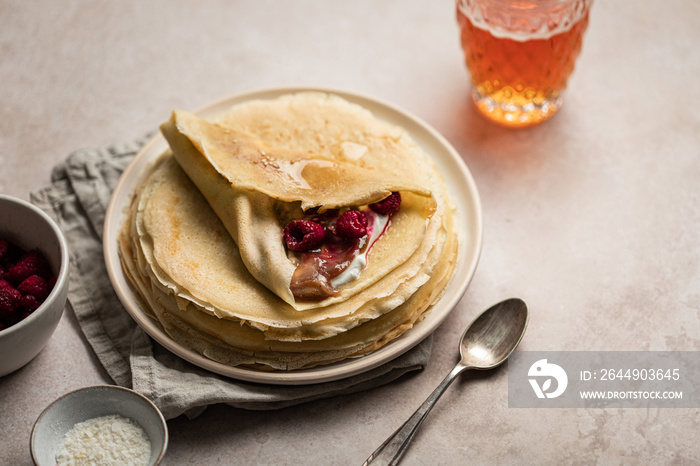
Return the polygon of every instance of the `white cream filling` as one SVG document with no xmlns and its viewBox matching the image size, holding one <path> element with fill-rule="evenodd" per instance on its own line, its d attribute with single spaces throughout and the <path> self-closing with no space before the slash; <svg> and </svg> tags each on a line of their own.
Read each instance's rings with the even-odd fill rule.
<svg viewBox="0 0 700 466">
<path fill-rule="evenodd" d="M 331 285 L 336 288 L 344 285 L 354 280 L 358 279 L 367 262 L 368 255 L 373 245 L 384 230 L 389 219 L 388 215 L 377 214 L 370 216 L 374 219 L 369 240 L 368 245 L 363 254 L 357 254 L 349 266 L 340 274 L 331 280 Z"/>
</svg>

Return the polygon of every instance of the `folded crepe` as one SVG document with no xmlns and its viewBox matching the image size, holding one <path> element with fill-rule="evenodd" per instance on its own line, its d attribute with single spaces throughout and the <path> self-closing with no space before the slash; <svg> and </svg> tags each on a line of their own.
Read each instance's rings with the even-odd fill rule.
<svg viewBox="0 0 700 466">
<path fill-rule="evenodd" d="M 422 319 L 448 283 L 455 265 L 458 243 L 453 227 L 453 214 L 443 182 L 431 161 L 402 129 L 384 123 L 364 109 L 336 96 L 318 93 L 298 93 L 271 100 L 257 100 L 238 105 L 209 122 L 183 111 L 176 111 L 161 129 L 171 147 L 146 174 L 127 214 L 119 241 L 123 266 L 145 308 L 175 341 L 224 364 L 286 370 L 310 367 L 370 353 L 393 340 Z M 402 203 L 367 250 L 366 263 L 352 279 L 337 285 L 337 292 L 318 300 L 299 299 L 289 286 L 300 262 L 297 254 L 286 249 L 282 234 L 285 224 L 311 210 L 317 213 L 362 209 L 389 196 L 393 192 L 400 192 Z"/>
</svg>

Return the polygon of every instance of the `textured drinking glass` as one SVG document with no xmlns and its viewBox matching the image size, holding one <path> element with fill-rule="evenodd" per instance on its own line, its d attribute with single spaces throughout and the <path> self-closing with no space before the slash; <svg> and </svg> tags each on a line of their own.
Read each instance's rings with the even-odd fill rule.
<svg viewBox="0 0 700 466">
<path fill-rule="evenodd" d="M 509 127 L 524 127 L 537 124 L 548 119 L 558 111 L 562 104 L 562 95 L 581 49 L 583 36 L 587 26 L 592 0 L 456 0 L 457 18 L 461 33 L 461 43 L 473 86 L 472 96 L 477 109 L 490 120 Z"/>
</svg>

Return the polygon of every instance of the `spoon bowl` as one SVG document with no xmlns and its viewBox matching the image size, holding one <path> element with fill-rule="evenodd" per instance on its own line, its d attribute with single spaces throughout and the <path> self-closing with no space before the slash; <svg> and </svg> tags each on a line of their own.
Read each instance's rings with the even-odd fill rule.
<svg viewBox="0 0 700 466">
<path fill-rule="evenodd" d="M 468 326 L 460 340 L 460 349 L 461 363 L 470 369 L 485 370 L 495 368 L 504 362 L 518 345 L 524 333 L 528 320 L 528 310 L 526 305 L 521 299 L 513 298 L 501 302 L 485 311 Z"/>
<path fill-rule="evenodd" d="M 518 346 L 525 332 L 529 317 L 529 311 L 523 300 L 516 298 L 512 298 L 503 301 L 486 310 L 469 325 L 461 337 L 459 349 L 461 360 L 426 400 L 402 426 L 370 455 L 363 466 L 373 463 L 395 465 L 402 458 L 419 427 L 437 401 L 458 374 L 468 369 L 485 370 L 492 369 L 502 364 Z"/>
</svg>

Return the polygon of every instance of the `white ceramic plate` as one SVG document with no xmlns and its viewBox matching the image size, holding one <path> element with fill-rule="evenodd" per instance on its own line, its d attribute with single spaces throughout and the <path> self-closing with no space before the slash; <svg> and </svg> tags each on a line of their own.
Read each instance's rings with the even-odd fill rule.
<svg viewBox="0 0 700 466">
<path fill-rule="evenodd" d="M 369 110 L 377 117 L 406 129 L 412 137 L 435 161 L 446 180 L 450 194 L 455 202 L 460 216 L 455 225 L 461 236 L 459 256 L 454 275 L 443 296 L 426 318 L 398 339 L 367 356 L 309 369 L 285 372 L 265 372 L 223 365 L 181 346 L 170 338 L 144 311 L 134 297 L 132 289 L 122 269 L 117 248 L 117 236 L 123 220 L 123 213 L 128 205 L 142 172 L 168 148 L 165 139 L 159 134 L 145 145 L 123 174 L 112 196 L 105 220 L 103 240 L 105 260 L 112 284 L 121 301 L 134 320 L 156 341 L 175 354 L 200 367 L 222 375 L 246 381 L 286 385 L 320 383 L 352 376 L 369 370 L 400 356 L 431 334 L 445 319 L 463 295 L 476 270 L 482 243 L 482 223 L 480 201 L 475 183 L 467 167 L 459 155 L 443 137 L 422 121 L 402 110 L 373 98 L 331 89 L 287 88 L 275 88 L 232 96 L 206 106 L 194 113 L 204 118 L 209 118 L 239 103 L 253 99 L 271 99 L 289 93 L 312 90 L 336 94 Z"/>
</svg>

